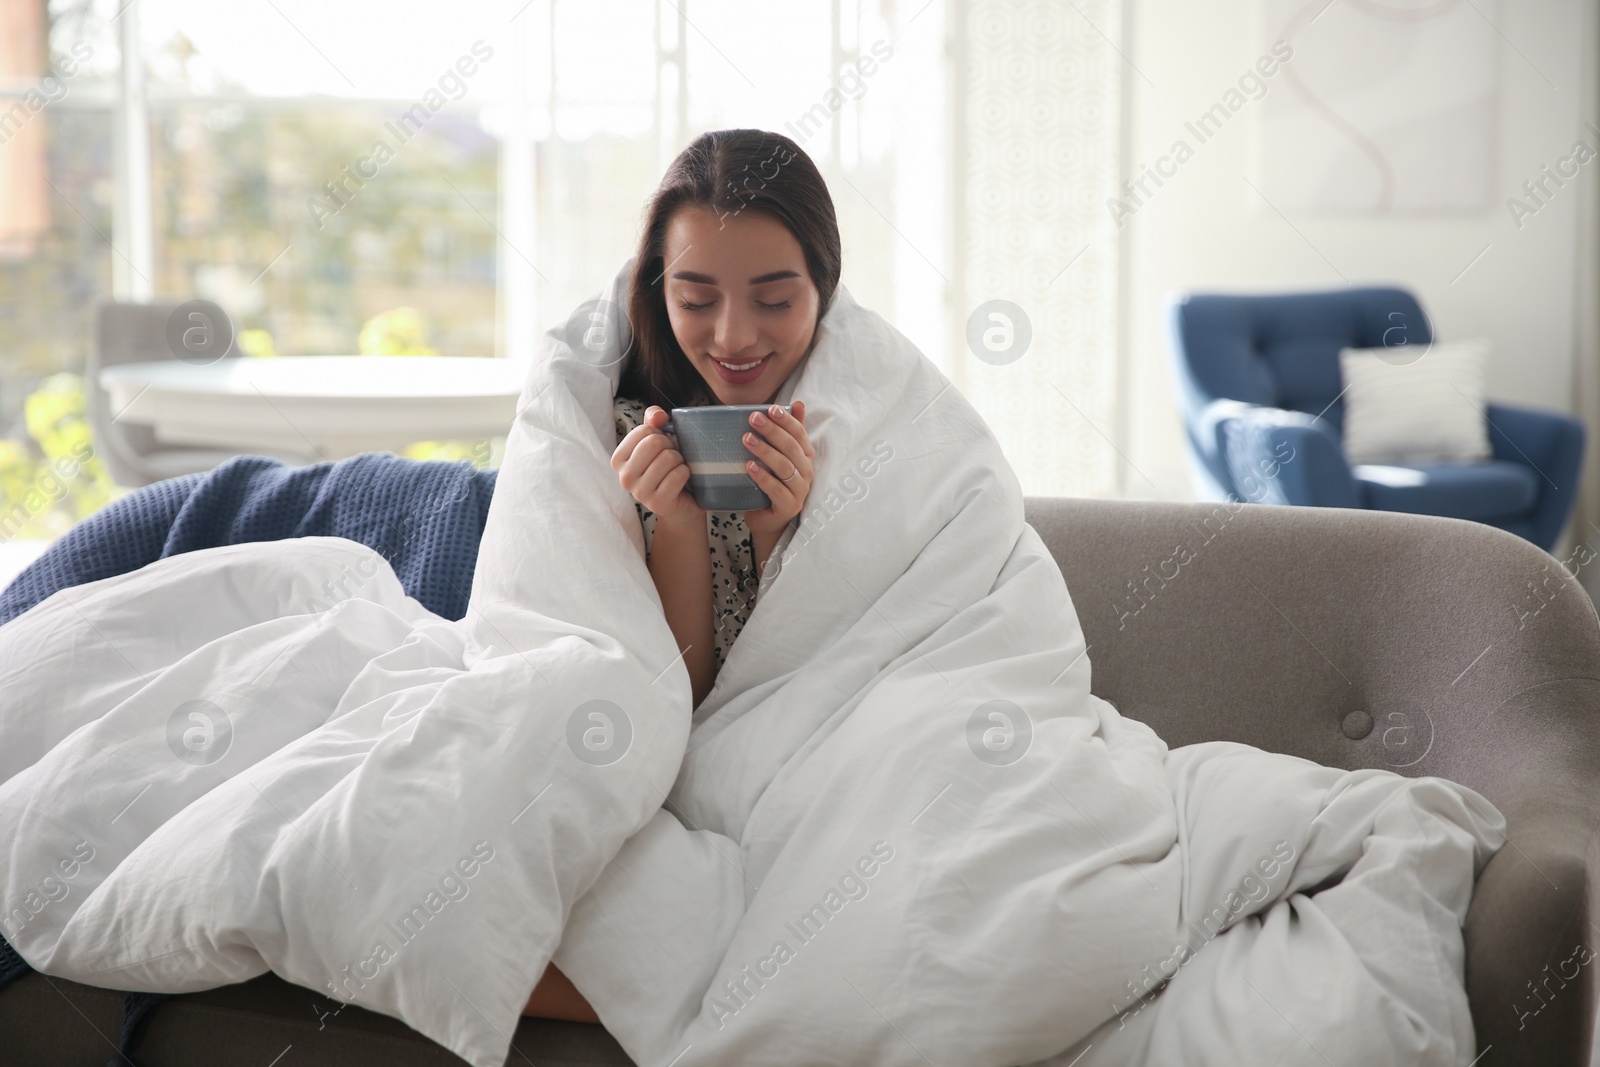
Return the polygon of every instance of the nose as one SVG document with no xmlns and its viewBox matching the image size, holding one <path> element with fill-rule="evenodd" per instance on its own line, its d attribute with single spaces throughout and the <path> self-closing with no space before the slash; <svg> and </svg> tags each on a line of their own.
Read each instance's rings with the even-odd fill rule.
<svg viewBox="0 0 1600 1067">
<path fill-rule="evenodd" d="M 732 301 L 724 300 L 722 312 L 718 317 L 714 334 L 714 340 L 723 358 L 734 358 L 745 354 L 757 341 L 759 333 L 751 313 L 746 309 L 732 307 Z"/>
</svg>

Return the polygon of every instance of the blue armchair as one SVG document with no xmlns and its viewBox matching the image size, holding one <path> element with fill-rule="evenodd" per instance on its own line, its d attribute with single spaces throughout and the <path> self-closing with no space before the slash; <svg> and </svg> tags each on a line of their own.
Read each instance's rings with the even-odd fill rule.
<svg viewBox="0 0 1600 1067">
<path fill-rule="evenodd" d="M 1176 294 L 1167 307 L 1168 347 L 1178 386 L 1198 495 L 1204 499 L 1372 509 L 1444 516 L 1477 521 L 1512 532 L 1550 551 L 1573 510 L 1582 458 L 1583 424 L 1567 416 L 1489 403 L 1486 409 L 1493 458 L 1482 463 L 1349 465 L 1342 447 L 1343 403 L 1339 350 L 1432 343 L 1431 324 L 1413 294 L 1399 288 L 1353 288 L 1334 291 L 1272 295 Z"/>
</svg>

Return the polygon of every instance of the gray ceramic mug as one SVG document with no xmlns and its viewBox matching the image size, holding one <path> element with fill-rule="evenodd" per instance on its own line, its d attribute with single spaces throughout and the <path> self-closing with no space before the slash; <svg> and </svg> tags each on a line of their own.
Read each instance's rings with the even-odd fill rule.
<svg viewBox="0 0 1600 1067">
<path fill-rule="evenodd" d="M 742 440 L 744 432 L 758 433 L 748 422 L 752 412 L 769 410 L 770 405 L 720 405 L 673 408 L 663 431 L 674 435 L 691 472 L 688 488 L 698 504 L 707 511 L 746 511 L 769 507 L 771 500 L 754 480 L 745 465 L 748 460 L 760 461 Z"/>
</svg>

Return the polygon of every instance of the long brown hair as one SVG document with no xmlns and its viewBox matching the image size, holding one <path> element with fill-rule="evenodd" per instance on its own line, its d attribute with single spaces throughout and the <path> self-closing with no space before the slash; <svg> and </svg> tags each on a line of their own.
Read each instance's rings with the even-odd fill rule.
<svg viewBox="0 0 1600 1067">
<path fill-rule="evenodd" d="M 811 279 L 819 294 L 818 321 L 827 312 L 841 274 L 841 245 L 834 205 L 816 165 L 792 139 L 777 133 L 754 129 L 729 129 L 702 133 L 673 161 L 649 203 L 635 261 L 628 310 L 632 340 L 619 383 L 618 394 L 668 408 L 717 402 L 679 345 L 671 326 L 664 295 L 664 237 L 669 222 L 679 208 L 691 206 L 713 211 L 722 219 L 745 210 L 762 212 L 780 221 L 801 245 Z"/>
</svg>

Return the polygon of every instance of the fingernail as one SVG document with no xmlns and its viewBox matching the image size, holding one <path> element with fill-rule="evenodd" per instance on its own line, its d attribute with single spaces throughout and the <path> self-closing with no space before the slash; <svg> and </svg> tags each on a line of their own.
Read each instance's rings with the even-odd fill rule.
<svg viewBox="0 0 1600 1067">
<path fill-rule="evenodd" d="M 756 425 L 763 425 L 766 421 L 766 417 L 760 412 L 755 412 L 753 415 L 753 419 Z"/>
<path fill-rule="evenodd" d="M 746 443 L 754 443 L 755 435 L 750 433 L 745 433 L 743 438 Z"/>
</svg>

